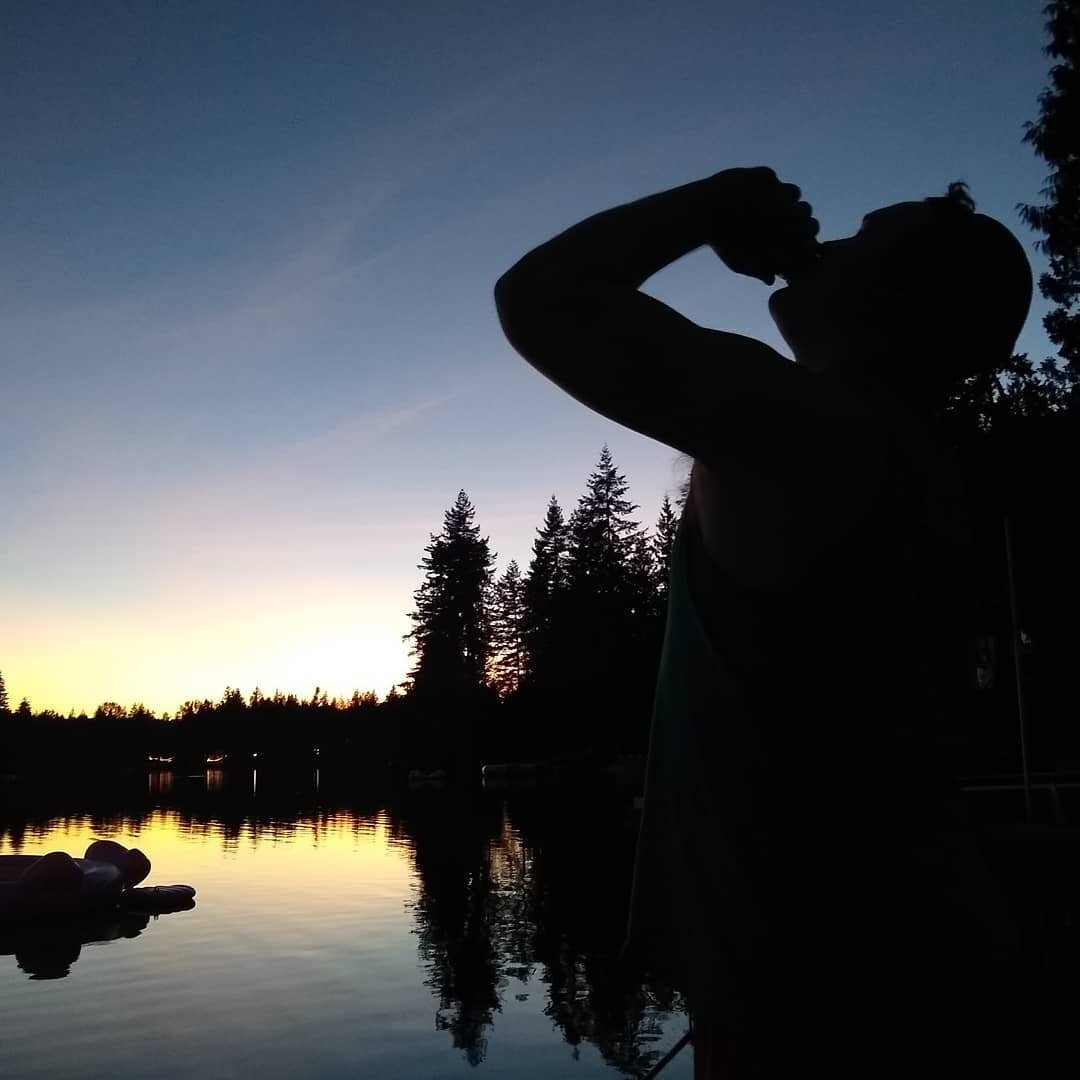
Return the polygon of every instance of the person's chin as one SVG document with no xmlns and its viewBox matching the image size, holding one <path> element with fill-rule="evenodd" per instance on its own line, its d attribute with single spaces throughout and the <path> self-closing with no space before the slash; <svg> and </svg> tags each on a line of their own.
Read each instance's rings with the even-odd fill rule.
<svg viewBox="0 0 1080 1080">
<path fill-rule="evenodd" d="M 785 327 L 795 321 L 794 317 L 797 305 L 793 303 L 792 287 L 786 285 L 770 293 L 767 304 L 769 313 L 780 332 L 786 337 Z"/>
</svg>

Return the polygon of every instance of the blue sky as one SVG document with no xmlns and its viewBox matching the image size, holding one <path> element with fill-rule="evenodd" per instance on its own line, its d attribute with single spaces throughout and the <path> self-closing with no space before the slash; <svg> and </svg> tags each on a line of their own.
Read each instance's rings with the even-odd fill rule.
<svg viewBox="0 0 1080 1080">
<path fill-rule="evenodd" d="M 501 338 L 490 297 L 494 279 L 524 251 L 588 213 L 731 166 L 767 164 L 802 187 L 829 238 L 853 231 L 865 211 L 968 181 L 981 209 L 1012 226 L 1042 267 L 1014 205 L 1037 199 L 1046 169 L 1020 140 L 1047 74 L 1040 4 L 1017 0 L 914 2 L 547 3 L 331 3 L 125 4 L 10 3 L 0 14 L 0 320 L 0 665 L 12 694 L 65 710 L 109 698 L 166 709 L 225 687 L 384 691 L 406 673 L 404 633 L 423 545 L 462 486 L 501 559 L 524 562 L 550 493 L 570 509 L 606 440 L 648 523 L 680 476 L 674 452 L 589 413 L 519 361 Z M 767 290 L 699 252 L 659 275 L 648 288 L 699 321 L 779 342 L 766 314 Z M 1019 347 L 1047 355 L 1038 301 Z"/>
</svg>

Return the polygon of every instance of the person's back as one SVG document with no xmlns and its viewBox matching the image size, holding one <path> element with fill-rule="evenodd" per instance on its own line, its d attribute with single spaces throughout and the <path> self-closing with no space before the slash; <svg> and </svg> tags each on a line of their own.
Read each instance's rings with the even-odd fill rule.
<svg viewBox="0 0 1080 1080">
<path fill-rule="evenodd" d="M 764 1024 L 773 1039 L 855 1026 L 884 1045 L 892 1028 L 911 1046 L 913 1025 L 929 1030 L 949 1012 L 983 1021 L 1005 1005 L 1012 945 L 1007 913 L 962 824 L 952 750 L 973 662 L 968 540 L 958 485 L 926 407 L 949 381 L 984 363 L 963 350 L 943 368 L 964 328 L 935 323 L 950 308 L 968 312 L 968 340 L 1008 353 L 1031 295 L 1005 299 L 976 327 L 961 298 L 974 288 L 974 273 L 947 298 L 924 286 L 940 237 L 966 229 L 971 208 L 954 198 L 878 210 L 855 238 L 818 246 L 809 207 L 767 170 L 734 170 L 590 218 L 527 256 L 500 281 L 496 295 L 506 334 L 524 357 L 593 409 L 693 456 L 693 480 L 672 560 L 667 633 L 656 696 L 631 927 L 631 946 L 683 988 L 698 1022 L 697 1051 L 705 1061 L 715 1026 L 749 1037 Z M 798 362 L 793 365 L 758 341 L 700 328 L 638 290 L 651 273 L 705 242 L 732 267 L 767 281 L 786 266 L 793 284 L 773 294 L 769 305 Z M 971 232 L 992 255 L 1004 229 L 982 218 Z"/>
</svg>

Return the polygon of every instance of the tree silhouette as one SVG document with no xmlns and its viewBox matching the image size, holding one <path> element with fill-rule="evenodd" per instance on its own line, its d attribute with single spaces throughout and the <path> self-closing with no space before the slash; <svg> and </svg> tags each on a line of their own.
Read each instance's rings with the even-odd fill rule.
<svg viewBox="0 0 1080 1080">
<path fill-rule="evenodd" d="M 555 654 L 554 628 L 557 619 L 556 612 L 566 591 L 568 547 L 567 529 L 562 510 L 553 494 L 548 504 L 543 524 L 538 529 L 533 542 L 532 555 L 523 586 L 524 623 L 526 654 L 526 682 L 534 686 L 543 683 L 549 674 Z"/>
<path fill-rule="evenodd" d="M 335 699 L 319 686 L 307 696 L 256 687 L 248 696 L 230 684 L 217 699 L 187 700 L 172 714 L 155 715 L 144 705 L 105 701 L 89 715 L 62 717 L 49 710 L 34 712 L 27 701 L 13 714 L 4 690 L 3 757 L 16 769 L 97 767 L 102 761 L 135 769 L 150 756 L 174 757 L 181 767 L 203 768 L 207 754 L 225 754 L 228 768 L 310 767 L 318 747 L 322 768 L 474 768 L 478 761 L 535 759 L 539 754 L 562 757 L 644 750 L 645 731 L 626 717 L 647 714 L 662 635 L 665 573 L 676 521 L 670 500 L 664 499 L 655 537 L 635 523 L 627 485 L 605 445 L 569 525 L 554 495 L 536 532 L 527 576 L 514 561 L 497 580 L 487 537 L 480 537 L 473 507 L 463 490 L 445 515 L 442 532 L 431 536 L 420 567 L 426 572 L 410 617 L 413 667 L 404 697 L 393 690 L 382 703 L 370 692 Z"/>
<path fill-rule="evenodd" d="M 559 756 L 644 749 L 645 734 L 638 721 L 647 716 L 662 637 L 663 605 L 659 587 L 660 577 L 657 541 L 632 518 L 636 507 L 628 497 L 628 487 L 606 444 L 568 523 L 555 496 L 550 497 L 543 524 L 537 529 L 523 591 L 526 665 L 520 693 L 506 699 L 517 737 L 508 741 L 511 752 L 528 754 L 547 749 Z M 665 512 L 672 523 L 675 519 L 668 501 Z"/>
<path fill-rule="evenodd" d="M 618 746 L 626 725 L 625 711 L 640 688 L 643 643 L 648 635 L 642 633 L 643 623 L 650 619 L 653 602 L 646 594 L 650 560 L 639 524 L 631 516 L 636 507 L 627 497 L 628 483 L 616 467 L 606 444 L 568 523 L 567 589 L 564 603 L 558 606 L 551 630 L 559 639 L 559 681 L 582 717 L 575 738 L 596 750 Z"/>
<path fill-rule="evenodd" d="M 661 609 L 666 608 L 667 596 L 672 552 L 678 527 L 678 519 L 673 510 L 669 497 L 665 494 L 655 528 L 653 539 L 653 548 L 656 567 L 656 586 Z"/>
<path fill-rule="evenodd" d="M 1049 417 L 1063 406 L 1065 399 L 1061 386 L 1061 378 L 1052 360 L 1043 361 L 1038 371 L 1025 354 L 1016 354 L 1000 368 L 982 371 L 966 379 L 948 394 L 940 418 L 942 425 L 959 445 L 970 442 L 981 445 L 979 437 L 1008 430 L 1022 417 Z"/>
<path fill-rule="evenodd" d="M 1044 237 L 1037 246 L 1049 257 L 1049 270 L 1041 275 L 1039 284 L 1042 294 L 1056 306 L 1043 319 L 1048 336 L 1057 346 L 1065 367 L 1057 381 L 1074 407 L 1080 399 L 1080 4 L 1075 0 L 1053 0 L 1044 7 L 1050 40 L 1044 51 L 1057 62 L 1050 69 L 1050 84 L 1039 97 L 1040 114 L 1038 119 L 1025 125 L 1025 140 L 1052 169 L 1042 190 L 1045 204 L 1021 204 L 1020 211 L 1026 223 Z M 1050 359 L 1044 363 L 1044 371 L 1051 379 L 1057 375 L 1057 366 Z"/>
<path fill-rule="evenodd" d="M 516 560 L 511 560 L 502 576 L 495 582 L 492 598 L 491 613 L 492 655 L 490 667 L 490 681 L 503 699 L 521 688 L 526 669 L 524 583 Z"/>
<path fill-rule="evenodd" d="M 409 615 L 414 627 L 404 638 L 412 642 L 411 654 L 416 662 L 408 677 L 411 694 L 467 697 L 485 687 L 491 644 L 489 606 L 495 557 L 474 523 L 475 509 L 463 489 L 445 515 L 442 532 L 432 535 L 418 568 L 424 571 L 424 581 L 414 594 L 415 609 Z"/>
<path fill-rule="evenodd" d="M 602 604 L 621 598 L 627 592 L 626 569 L 640 527 L 630 516 L 637 507 L 627 499 L 628 485 L 624 476 L 617 471 L 609 449 L 605 443 L 595 470 L 588 478 L 586 491 L 581 497 L 569 523 L 568 583 L 572 592 Z"/>
<path fill-rule="evenodd" d="M 644 530 L 640 530 L 633 538 L 626 568 L 629 608 L 628 615 L 636 633 L 644 631 L 645 626 L 655 619 L 658 613 L 657 566 L 654 548 L 654 539 Z"/>
<path fill-rule="evenodd" d="M 2 672 L 0 672 L 0 771 L 7 771 L 10 767 L 14 746 L 16 742 L 15 735 L 10 722 L 11 714 L 8 694 Z"/>
</svg>

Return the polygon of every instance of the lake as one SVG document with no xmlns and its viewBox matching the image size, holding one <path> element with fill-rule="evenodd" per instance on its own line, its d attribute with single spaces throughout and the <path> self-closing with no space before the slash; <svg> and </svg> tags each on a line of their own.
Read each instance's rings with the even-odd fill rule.
<svg viewBox="0 0 1080 1080">
<path fill-rule="evenodd" d="M 503 1078 L 643 1076 L 688 1026 L 677 994 L 618 963 L 628 897 L 636 819 L 628 793 L 518 793 L 390 790 L 377 783 L 300 773 L 286 777 L 214 770 L 194 776 L 162 771 L 75 791 L 65 782 L 15 785 L 0 816 L 0 853 L 64 850 L 79 856 L 94 837 L 140 847 L 155 864 L 147 884 L 188 883 L 198 889 L 196 908 L 155 918 L 128 915 L 0 931 L 0 1009 L 4 1017 L 0 1069 L 5 1077 L 365 1077 L 426 1078 L 488 1075 Z M 687 1049 L 663 1070 L 664 1080 L 686 1080 L 692 1073 Z"/>
</svg>

